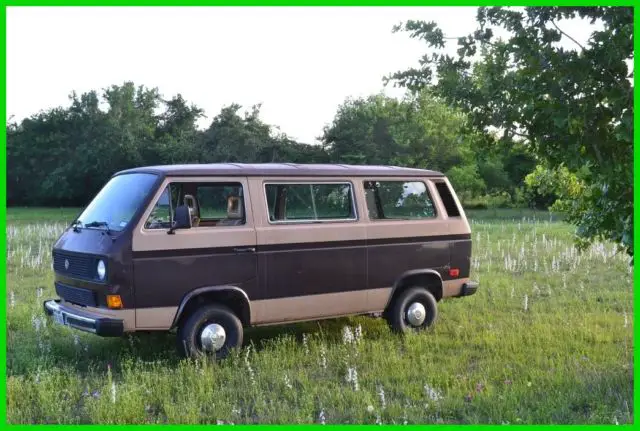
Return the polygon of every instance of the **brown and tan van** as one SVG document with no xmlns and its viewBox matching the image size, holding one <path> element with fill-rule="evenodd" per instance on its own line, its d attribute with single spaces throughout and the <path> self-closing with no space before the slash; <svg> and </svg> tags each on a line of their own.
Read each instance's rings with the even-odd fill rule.
<svg viewBox="0 0 640 431">
<path fill-rule="evenodd" d="M 45 301 L 44 310 L 58 323 L 102 336 L 120 336 L 127 332 L 177 330 L 177 349 L 185 355 L 210 353 L 223 358 L 230 349 L 242 345 L 244 327 L 278 324 L 351 315 L 381 313 L 395 331 L 426 328 L 437 318 L 437 302 L 444 298 L 474 295 L 479 285 L 470 280 L 471 232 L 465 214 L 446 176 L 434 171 L 386 166 L 271 164 L 227 164 L 177 165 L 136 168 L 116 173 L 57 241 L 52 249 L 56 292 L 60 299 Z"/>
</svg>

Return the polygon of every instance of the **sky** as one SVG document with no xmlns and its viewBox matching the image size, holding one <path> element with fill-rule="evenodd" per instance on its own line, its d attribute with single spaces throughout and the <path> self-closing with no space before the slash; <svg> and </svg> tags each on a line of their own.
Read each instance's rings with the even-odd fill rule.
<svg viewBox="0 0 640 431">
<path fill-rule="evenodd" d="M 417 65 L 419 58 L 427 52 L 424 42 L 410 39 L 408 33 L 392 33 L 392 26 L 408 19 L 436 21 L 447 37 L 464 36 L 476 29 L 475 7 L 430 7 L 314 8 L 306 7 L 268 8 L 194 7 L 176 8 L 54 7 L 8 7 L 7 12 L 7 117 L 19 121 L 40 111 L 69 104 L 68 96 L 74 90 L 79 94 L 132 80 L 137 85 L 156 87 L 166 99 L 179 94 L 205 111 L 200 127 L 207 127 L 223 106 L 239 103 L 248 110 L 255 104 L 261 104 L 261 118 L 299 142 L 314 143 L 334 117 L 338 107 L 348 97 L 363 97 L 383 91 L 390 96 L 401 97 L 404 90 L 383 86 L 382 78 L 388 74 Z M 566 22 L 560 27 L 579 41 L 585 41 L 593 28 L 578 22 Z M 453 54 L 457 46 L 453 40 L 447 48 Z"/>
</svg>

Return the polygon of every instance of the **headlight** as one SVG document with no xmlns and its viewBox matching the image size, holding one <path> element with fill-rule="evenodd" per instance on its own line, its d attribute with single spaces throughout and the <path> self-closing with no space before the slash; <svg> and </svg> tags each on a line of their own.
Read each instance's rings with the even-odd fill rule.
<svg viewBox="0 0 640 431">
<path fill-rule="evenodd" d="M 97 265 L 97 273 L 100 280 L 104 280 L 105 278 L 106 272 L 106 268 L 103 260 L 99 260 L 98 264 Z"/>
</svg>

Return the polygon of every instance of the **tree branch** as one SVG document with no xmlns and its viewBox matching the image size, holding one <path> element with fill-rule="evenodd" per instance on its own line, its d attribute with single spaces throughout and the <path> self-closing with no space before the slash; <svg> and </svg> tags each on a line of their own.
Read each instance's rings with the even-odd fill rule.
<svg viewBox="0 0 640 431">
<path fill-rule="evenodd" d="M 552 24 L 560 33 L 568 38 L 581 48 L 583 51 L 586 48 L 575 39 L 558 27 L 556 23 L 552 20 L 549 21 L 552 23 Z"/>
</svg>

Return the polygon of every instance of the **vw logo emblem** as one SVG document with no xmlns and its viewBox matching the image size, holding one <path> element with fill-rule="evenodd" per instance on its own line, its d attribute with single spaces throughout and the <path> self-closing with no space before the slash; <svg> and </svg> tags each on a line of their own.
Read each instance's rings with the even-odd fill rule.
<svg viewBox="0 0 640 431">
<path fill-rule="evenodd" d="M 65 266 L 65 270 L 68 270 L 69 268 L 69 263 L 68 259 L 65 259 L 64 266 Z"/>
</svg>

